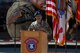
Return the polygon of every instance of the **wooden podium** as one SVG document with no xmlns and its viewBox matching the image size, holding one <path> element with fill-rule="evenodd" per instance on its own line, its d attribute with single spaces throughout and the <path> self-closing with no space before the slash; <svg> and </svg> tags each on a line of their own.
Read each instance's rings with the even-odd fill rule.
<svg viewBox="0 0 80 53">
<path fill-rule="evenodd" d="M 21 31 L 21 53 L 47 53 L 48 51 L 48 45 L 47 34 L 45 32 L 39 31 Z"/>
</svg>

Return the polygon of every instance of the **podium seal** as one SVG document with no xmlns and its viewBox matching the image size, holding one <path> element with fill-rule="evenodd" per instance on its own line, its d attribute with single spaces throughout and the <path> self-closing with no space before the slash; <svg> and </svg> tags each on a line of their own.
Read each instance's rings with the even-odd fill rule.
<svg viewBox="0 0 80 53">
<path fill-rule="evenodd" d="M 34 38 L 28 38 L 26 41 L 26 47 L 29 52 L 33 52 L 36 51 L 38 40 L 37 40 Z"/>
</svg>

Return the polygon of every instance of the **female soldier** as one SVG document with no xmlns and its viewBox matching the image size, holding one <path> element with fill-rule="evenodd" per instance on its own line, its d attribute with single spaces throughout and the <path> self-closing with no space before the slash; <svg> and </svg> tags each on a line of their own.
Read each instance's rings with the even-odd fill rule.
<svg viewBox="0 0 80 53">
<path fill-rule="evenodd" d="M 36 11 L 36 13 L 34 15 L 36 19 L 36 21 L 32 22 L 28 29 L 29 30 L 41 31 L 45 32 L 49 35 L 53 34 L 52 33 L 52 31 L 50 27 L 47 22 L 42 20 L 42 15 L 40 11 Z"/>
</svg>

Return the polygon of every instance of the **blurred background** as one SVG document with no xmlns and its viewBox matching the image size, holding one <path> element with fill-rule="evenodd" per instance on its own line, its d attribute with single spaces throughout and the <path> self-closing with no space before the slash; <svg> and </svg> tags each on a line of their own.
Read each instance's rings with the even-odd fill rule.
<svg viewBox="0 0 80 53">
<path fill-rule="evenodd" d="M 10 35 L 9 34 L 7 30 L 7 27 L 6 27 L 6 15 L 7 15 L 7 12 L 8 10 L 15 1 L 15 0 L 0 0 L 0 53 L 20 53 L 20 40 L 17 41 L 15 41 L 11 39 Z M 67 35 L 67 42 L 66 42 L 66 45 L 63 46 L 63 47 L 60 47 L 60 46 L 56 45 L 56 43 L 55 44 L 52 35 L 49 39 L 49 40 L 48 40 L 49 42 L 48 42 L 48 51 L 49 51 L 49 53 L 55 53 L 56 52 L 60 53 L 61 52 L 61 53 L 79 53 L 80 52 L 80 25 L 78 25 L 78 28 L 74 29 L 73 36 L 76 37 L 76 38 L 71 37 L 71 35 L 69 34 L 69 31 L 66 32 Z M 75 19 L 71 19 L 69 21 L 70 28 L 69 29 L 71 29 L 73 26 L 75 22 Z M 53 24 L 48 22 L 50 26 Z M 77 31 L 76 30 L 77 29 Z M 51 27 L 52 28 L 52 27 Z M 72 38 L 72 39 L 71 38 Z M 77 39 L 76 39 L 77 38 Z M 77 40 L 77 41 L 76 41 Z"/>
</svg>

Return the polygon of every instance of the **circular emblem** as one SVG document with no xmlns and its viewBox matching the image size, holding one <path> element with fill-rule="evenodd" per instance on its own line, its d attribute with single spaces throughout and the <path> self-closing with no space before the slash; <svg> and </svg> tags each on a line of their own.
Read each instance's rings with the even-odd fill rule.
<svg viewBox="0 0 80 53">
<path fill-rule="evenodd" d="M 38 41 L 34 38 L 28 38 L 26 41 L 26 48 L 29 50 L 27 51 L 34 52 L 36 50 Z"/>
</svg>

